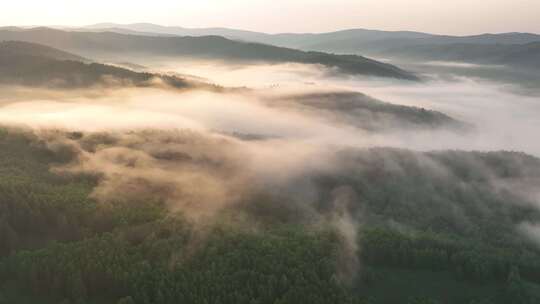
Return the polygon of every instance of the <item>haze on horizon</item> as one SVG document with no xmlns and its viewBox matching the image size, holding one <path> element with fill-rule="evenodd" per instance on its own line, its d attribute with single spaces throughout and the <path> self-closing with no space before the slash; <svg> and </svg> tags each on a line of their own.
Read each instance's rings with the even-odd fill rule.
<svg viewBox="0 0 540 304">
<path fill-rule="evenodd" d="M 413 0 L 298 0 L 294 1 L 280 0 L 225 0 L 173 1 L 169 0 L 143 1 L 112 1 L 54 0 L 48 1 L 26 0 L 4 2 L 0 14 L 0 26 L 58 25 L 79 26 L 103 22 L 128 23 L 146 22 L 164 25 L 191 27 L 225 27 L 273 33 L 284 32 L 324 32 L 350 28 L 363 28 L 385 30 L 407 30 L 456 35 L 470 35 L 483 33 L 524 32 L 540 33 L 540 24 L 538 17 L 540 2 L 536 0 L 491 0 L 483 1 L 457 0 L 453 1 Z"/>
</svg>

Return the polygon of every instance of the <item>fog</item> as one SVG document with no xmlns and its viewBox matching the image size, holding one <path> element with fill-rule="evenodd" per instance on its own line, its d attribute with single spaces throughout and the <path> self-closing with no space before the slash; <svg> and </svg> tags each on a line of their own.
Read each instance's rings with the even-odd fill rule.
<svg viewBox="0 0 540 304">
<path fill-rule="evenodd" d="M 502 86 L 497 83 L 459 76 L 448 79 L 429 74 L 426 82 L 415 83 L 355 77 L 343 77 L 319 66 L 292 64 L 264 65 L 226 65 L 221 62 L 179 61 L 142 62 L 149 70 L 196 76 L 205 81 L 229 87 L 246 88 L 225 93 L 196 90 L 185 92 L 157 89 L 113 89 L 102 91 L 82 90 L 65 93 L 45 90 L 30 92 L 13 88 L 2 89 L 0 117 L 4 123 L 24 124 L 34 127 L 53 127 L 94 131 L 101 131 L 109 129 L 173 128 L 247 134 L 260 136 L 285 138 L 315 143 L 363 147 L 372 146 L 391 146 L 425 151 L 447 149 L 478 150 L 482 151 L 503 150 L 521 151 L 540 156 L 540 143 L 530 139 L 540 127 L 540 97 L 513 93 L 513 85 Z M 367 132 L 335 109 L 321 109 L 316 105 L 297 102 L 293 99 L 304 95 L 327 92 L 359 92 L 385 102 L 434 110 L 475 127 L 468 133 L 456 132 L 442 128 L 395 128 L 386 132 Z M 389 121 L 397 119 L 381 115 L 362 116 L 360 120 Z"/>
<path fill-rule="evenodd" d="M 463 77 L 445 78 L 426 74 L 427 81 L 416 83 L 341 76 L 321 67 L 295 64 L 232 66 L 214 62 L 161 62 L 137 62 L 152 71 L 196 76 L 200 80 L 236 89 L 217 92 L 203 89 L 179 90 L 163 88 L 119 88 L 68 90 L 63 91 L 43 89 L 28 90 L 18 87 L 3 87 L 0 96 L 0 120 L 2 124 L 30 128 L 54 151 L 68 151 L 73 157 L 69 163 L 51 168 L 59 174 L 85 173 L 99 176 L 99 183 L 91 196 L 101 202 L 144 199 L 164 201 L 172 212 L 180 212 L 196 223 L 207 223 L 221 213 L 248 204 L 266 193 L 275 198 L 263 202 L 271 204 L 284 198 L 285 203 L 278 206 L 295 214 L 295 220 L 316 228 L 324 223 L 340 232 L 345 242 L 343 255 L 346 265 L 339 271 L 346 279 L 356 272 L 357 232 L 365 221 L 357 190 L 345 185 L 331 187 L 330 195 L 322 196 L 320 187 L 312 180 L 318 176 L 345 176 L 371 170 L 383 158 L 383 169 L 398 175 L 408 172 L 402 159 L 413 160 L 427 175 L 458 184 L 463 183 L 450 166 L 434 156 L 364 150 L 379 147 L 401 148 L 416 151 L 450 150 L 481 151 L 512 150 L 540 156 L 540 142 L 534 138 L 540 127 L 540 103 L 537 96 L 517 94 L 494 83 Z M 470 127 L 458 130 L 449 127 L 407 122 L 400 112 L 377 114 L 366 108 L 355 112 L 321 103 L 315 103 L 303 97 L 331 93 L 324 103 L 340 105 L 341 101 L 332 99 L 335 92 L 361 92 L 360 100 L 372 98 L 395 104 L 439 111 Z M 462 161 L 467 161 L 492 189 L 504 189 L 522 197 L 533 206 L 539 206 L 537 171 L 512 179 L 512 185 L 476 157 L 454 156 Z M 447 211 L 467 230 L 473 223 L 458 206 L 439 206 L 440 212 Z M 525 223 L 515 229 L 527 235 L 539 235 L 536 227 Z M 344 157 L 343 151 L 366 151 L 359 161 L 349 156 Z M 386 128 L 366 128 L 353 118 L 358 113 L 358 120 L 373 120 L 372 125 Z M 526 167 L 516 160 L 516 166 L 522 172 Z M 475 187 L 460 186 L 475 193 Z M 81 131 L 82 135 L 74 137 L 72 131 Z"/>
<path fill-rule="evenodd" d="M 402 135 L 388 137 L 384 139 L 376 136 L 374 140 L 378 145 L 388 141 L 388 145 L 426 150 L 440 149 L 493 150 L 515 150 L 540 155 L 540 144 L 529 140 L 540 127 L 540 94 L 522 94 L 521 88 L 512 83 L 503 84 L 482 79 L 455 75 L 449 80 L 447 74 L 430 74 L 424 75 L 427 81 L 415 84 L 405 82 L 353 77 L 345 78 L 325 72 L 317 67 L 287 65 L 283 66 L 265 66 L 257 71 L 256 67 L 238 68 L 228 68 L 221 66 L 217 70 L 203 70 L 190 69 L 190 73 L 195 73 L 216 82 L 226 82 L 230 85 L 239 86 L 243 83 L 249 86 L 268 87 L 275 89 L 301 88 L 308 90 L 321 87 L 335 90 L 358 91 L 388 102 L 410 106 L 418 106 L 443 112 L 453 117 L 476 125 L 477 131 L 466 136 L 429 131 L 411 134 L 406 134 L 407 142 L 401 142 Z M 175 72 L 179 70 L 178 65 L 170 65 Z"/>
</svg>

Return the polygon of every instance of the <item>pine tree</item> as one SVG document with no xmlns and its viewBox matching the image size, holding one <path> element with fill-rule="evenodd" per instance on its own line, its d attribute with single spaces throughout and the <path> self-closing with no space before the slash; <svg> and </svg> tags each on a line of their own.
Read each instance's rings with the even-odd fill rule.
<svg viewBox="0 0 540 304">
<path fill-rule="evenodd" d="M 135 304 L 135 303 L 131 296 L 127 296 L 127 297 L 122 298 L 118 300 L 117 304 Z"/>
<path fill-rule="evenodd" d="M 518 304 L 523 304 L 527 303 L 527 297 L 526 290 L 520 275 L 519 268 L 513 266 L 510 270 L 507 281 L 506 293 L 507 299 L 507 303 Z"/>
</svg>

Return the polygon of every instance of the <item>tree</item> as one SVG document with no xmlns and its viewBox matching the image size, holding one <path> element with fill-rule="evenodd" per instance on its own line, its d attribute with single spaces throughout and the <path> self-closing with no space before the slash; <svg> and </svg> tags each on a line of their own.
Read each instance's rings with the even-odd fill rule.
<svg viewBox="0 0 540 304">
<path fill-rule="evenodd" d="M 518 304 L 524 304 L 528 303 L 528 299 L 526 289 L 521 278 L 520 273 L 518 267 L 512 266 L 509 273 L 507 281 L 506 293 L 507 299 L 507 303 Z"/>
<path fill-rule="evenodd" d="M 70 290 L 72 299 L 78 303 L 84 303 L 86 299 L 87 295 L 87 290 L 83 280 L 80 272 L 76 272 L 72 274 L 70 282 Z"/>
<path fill-rule="evenodd" d="M 118 300 L 117 304 L 135 304 L 135 303 L 131 296 L 126 296 L 128 297 L 124 297 Z"/>
</svg>

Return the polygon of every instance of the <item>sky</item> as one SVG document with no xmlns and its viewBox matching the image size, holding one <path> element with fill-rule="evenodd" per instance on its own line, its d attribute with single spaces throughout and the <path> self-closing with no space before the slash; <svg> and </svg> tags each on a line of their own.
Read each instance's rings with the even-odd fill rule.
<svg viewBox="0 0 540 304">
<path fill-rule="evenodd" d="M 463 35 L 485 33 L 516 32 L 529 32 L 540 33 L 540 0 L 345 0 L 155 0 L 151 1 L 145 0 L 5 0 L 0 6 L 0 25 L 61 25 L 80 26 L 103 22 L 128 23 L 144 22 L 187 27 L 226 27 L 274 33 L 279 32 L 323 32 L 349 28 L 362 28 L 386 30 L 412 30 L 443 34 Z"/>
</svg>

